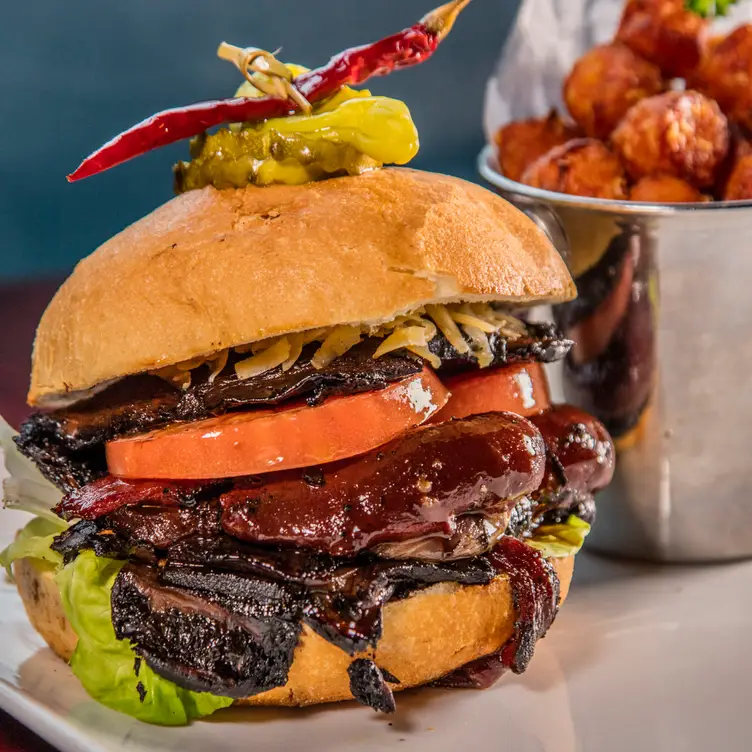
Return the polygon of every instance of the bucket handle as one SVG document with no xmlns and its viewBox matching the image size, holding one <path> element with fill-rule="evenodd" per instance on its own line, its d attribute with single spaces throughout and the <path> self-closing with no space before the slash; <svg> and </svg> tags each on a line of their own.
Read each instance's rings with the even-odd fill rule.
<svg viewBox="0 0 752 752">
<path fill-rule="evenodd" d="M 554 246 L 559 252 L 566 264 L 570 267 L 571 252 L 568 237 L 559 216 L 549 207 L 541 203 L 523 205 L 517 204 L 519 209 L 524 213 L 543 231 Z"/>
</svg>

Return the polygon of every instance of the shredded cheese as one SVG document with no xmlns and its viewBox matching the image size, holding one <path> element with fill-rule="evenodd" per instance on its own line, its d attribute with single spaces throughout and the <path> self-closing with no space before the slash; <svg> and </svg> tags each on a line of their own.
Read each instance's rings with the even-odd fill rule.
<svg viewBox="0 0 752 752">
<path fill-rule="evenodd" d="M 454 319 L 452 317 L 447 307 L 439 305 L 430 305 L 426 307 L 426 311 L 442 332 L 451 345 L 461 354 L 468 353 L 470 349 Z"/>
<path fill-rule="evenodd" d="M 471 349 L 474 356 L 477 360 L 481 368 L 488 367 L 493 361 L 493 355 L 487 338 L 484 332 L 478 327 L 466 325 L 464 330 L 471 340 Z"/>
<path fill-rule="evenodd" d="M 287 337 L 282 337 L 275 344 L 253 355 L 249 358 L 239 362 L 235 366 L 235 371 L 239 379 L 243 380 L 266 372 L 284 363 L 289 358 L 291 347 Z"/>
<path fill-rule="evenodd" d="M 205 358 L 197 357 L 192 359 L 175 364 L 173 367 L 179 371 L 190 371 L 202 365 L 205 361 Z"/>
<path fill-rule="evenodd" d="M 452 319 L 457 323 L 463 325 L 465 328 L 470 327 L 481 331 L 487 334 L 495 333 L 498 327 L 491 323 L 483 320 L 472 314 L 471 314 L 458 311 L 451 314 Z"/>
<path fill-rule="evenodd" d="M 526 333 L 526 324 L 486 303 L 466 303 L 448 305 L 429 305 L 377 326 L 349 325 L 315 329 L 271 338 L 233 348 L 236 354 L 252 353 L 250 357 L 235 363 L 234 370 L 239 379 L 251 378 L 278 367 L 285 371 L 293 367 L 308 344 L 321 343 L 310 361 L 314 368 L 323 368 L 346 353 L 365 337 L 375 337 L 383 340 L 372 357 L 377 358 L 394 351 L 404 349 L 417 355 L 435 368 L 442 366 L 439 357 L 430 351 L 429 346 L 440 330 L 452 347 L 461 354 L 471 354 L 482 368 L 491 365 L 494 355 L 487 336 L 496 333 L 513 341 Z M 195 358 L 152 372 L 185 390 L 191 385 L 191 370 L 207 364 L 210 369 L 209 381 L 213 382 L 226 367 L 230 351 L 224 350 L 204 358 Z"/>
<path fill-rule="evenodd" d="M 302 352 L 304 344 L 304 337 L 303 333 L 298 333 L 289 335 L 288 339 L 290 344 L 290 351 L 288 357 L 282 364 L 282 370 L 286 372 L 296 363 Z"/>
<path fill-rule="evenodd" d="M 425 348 L 435 335 L 435 326 L 432 333 L 427 327 L 419 326 L 407 326 L 395 330 L 384 340 L 375 352 L 373 357 L 378 358 L 388 353 L 398 349 L 414 346 Z"/>
<path fill-rule="evenodd" d="M 325 367 L 338 357 L 346 353 L 347 351 L 360 342 L 362 335 L 361 328 L 356 326 L 338 326 L 333 329 L 324 340 L 321 346 L 314 355 L 311 362 L 314 367 L 318 369 Z"/>
<path fill-rule="evenodd" d="M 405 348 L 409 351 L 412 352 L 430 363 L 433 368 L 438 369 L 441 365 L 441 361 L 438 356 L 430 352 L 430 350 L 426 347 L 412 345 Z"/>
<path fill-rule="evenodd" d="M 229 356 L 229 350 L 224 350 L 219 352 L 215 358 L 209 361 L 211 367 L 211 371 L 209 377 L 209 383 L 214 383 L 216 378 L 226 366 Z"/>
<path fill-rule="evenodd" d="M 187 370 L 182 370 L 176 366 L 168 366 L 155 371 L 151 371 L 150 374 L 157 376 L 169 382 L 180 389 L 185 390 L 189 388 L 192 380 L 191 371 Z"/>
</svg>

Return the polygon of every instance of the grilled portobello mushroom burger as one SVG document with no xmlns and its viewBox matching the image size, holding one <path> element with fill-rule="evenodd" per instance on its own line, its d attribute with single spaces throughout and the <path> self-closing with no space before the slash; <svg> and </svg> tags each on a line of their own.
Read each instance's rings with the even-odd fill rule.
<svg viewBox="0 0 752 752">
<path fill-rule="evenodd" d="M 99 702 L 151 723 L 180 724 L 231 704 L 302 705 L 350 699 L 390 713 L 396 690 L 431 683 L 447 686 L 488 687 L 507 669 L 523 672 L 567 593 L 575 555 L 594 517 L 593 494 L 612 479 L 614 447 L 600 422 L 572 406 L 552 405 L 543 366 L 564 356 L 572 345 L 550 325 L 525 323 L 521 308 L 573 298 L 574 286 L 564 263 L 543 233 L 523 214 L 484 188 L 453 178 L 401 168 L 384 168 L 374 155 L 328 171 L 303 165 L 318 182 L 303 182 L 290 154 L 266 156 L 286 173 L 269 181 L 240 153 L 203 155 L 201 174 L 208 177 L 107 242 L 77 266 L 44 313 L 35 340 L 29 402 L 38 409 L 5 447 L 9 471 L 5 500 L 39 513 L 5 553 L 32 624 Z M 234 126 L 224 134 L 262 149 L 264 141 Z M 348 98 L 341 90 L 326 117 Z M 202 137 L 193 158 L 211 141 Z M 242 172 L 242 187 L 227 184 Z"/>
<path fill-rule="evenodd" d="M 485 685 L 507 667 L 524 670 L 536 640 L 546 632 L 570 583 L 573 555 L 593 515 L 592 493 L 611 479 L 612 442 L 599 422 L 571 406 L 551 406 L 542 364 L 562 357 L 571 345 L 547 325 L 527 324 L 507 312 L 512 308 L 572 297 L 572 283 L 559 255 L 531 221 L 491 192 L 453 178 L 396 168 L 305 185 L 192 190 L 122 232 L 81 263 L 53 300 L 40 323 L 35 346 L 30 402 L 38 406 L 69 404 L 33 414 L 22 426 L 16 444 L 65 495 L 55 510 L 70 526 L 49 542 L 65 566 L 57 572 L 26 557 L 15 562 L 16 579 L 33 624 L 84 681 L 103 637 L 74 612 L 95 587 L 110 612 L 110 649 L 128 658 L 124 682 L 137 705 L 145 671 L 182 689 L 257 704 L 306 704 L 354 697 L 383 710 L 392 708 L 392 690 L 433 682 Z M 73 654 L 78 638 L 87 637 L 84 654 Z M 70 626 L 63 630 L 60 590 Z"/>
</svg>

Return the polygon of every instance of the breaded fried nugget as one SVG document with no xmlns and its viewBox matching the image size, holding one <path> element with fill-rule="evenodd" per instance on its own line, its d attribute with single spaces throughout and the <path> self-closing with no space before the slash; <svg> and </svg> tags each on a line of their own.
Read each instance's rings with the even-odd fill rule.
<svg viewBox="0 0 752 752">
<path fill-rule="evenodd" d="M 682 179 L 666 175 L 657 175 L 642 178 L 632 188 L 630 194 L 630 201 L 653 203 L 685 203 L 702 202 L 708 200 L 700 191 Z"/>
<path fill-rule="evenodd" d="M 602 142 L 594 139 L 585 138 L 572 140 L 563 145 L 556 147 L 541 157 L 526 170 L 522 178 L 522 182 L 534 187 L 574 195 L 607 199 L 625 199 L 627 195 L 625 171 L 619 161 Z"/>
<path fill-rule="evenodd" d="M 681 178 L 699 189 L 711 186 L 729 148 L 729 129 L 727 120 L 716 103 L 698 92 L 690 91 L 673 91 L 643 100 L 631 108 L 612 135 L 612 145 L 632 178 L 636 180 L 649 175 L 665 174 Z"/>
<path fill-rule="evenodd" d="M 731 120 L 747 128 L 752 130 L 752 24 L 747 24 L 739 27 L 726 37 L 713 43 L 711 52 L 706 55 L 696 78 L 693 82 L 696 87 L 708 96 L 716 100 L 722 109 Z"/>
<path fill-rule="evenodd" d="M 736 161 L 730 176 L 725 187 L 722 198 L 729 201 L 740 200 L 747 200 L 752 199 L 752 154 L 747 153 L 739 157 Z"/>
<path fill-rule="evenodd" d="M 498 151 L 499 164 L 504 175 L 512 180 L 519 181 L 527 167 L 552 148 L 562 144 L 581 134 L 577 128 L 564 122 L 555 110 L 552 110 L 547 117 L 530 119 L 510 123 L 498 130 L 495 139 Z"/>
<path fill-rule="evenodd" d="M 606 139 L 629 109 L 638 101 L 661 92 L 665 87 L 659 68 L 642 59 L 626 46 L 619 44 L 597 46 L 584 54 L 575 64 L 563 87 L 563 98 L 572 117 L 589 137 Z"/>
<path fill-rule="evenodd" d="M 686 78 L 693 73 L 701 61 L 709 24 L 708 20 L 686 9 L 684 0 L 629 0 L 625 7 L 615 39 L 629 46 L 634 52 L 658 66 L 665 76 Z"/>
</svg>

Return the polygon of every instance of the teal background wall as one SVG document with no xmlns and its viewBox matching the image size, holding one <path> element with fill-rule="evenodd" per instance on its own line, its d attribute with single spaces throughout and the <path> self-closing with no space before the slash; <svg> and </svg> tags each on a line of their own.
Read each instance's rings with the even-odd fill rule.
<svg viewBox="0 0 752 752">
<path fill-rule="evenodd" d="M 272 50 L 283 44 L 282 59 L 315 67 L 345 47 L 368 42 L 412 24 L 439 0 L 166 0 L 29 0 L 12 2 L 3 0 L 0 27 L 0 280 L 60 275 L 109 236 L 171 197 L 171 165 L 188 152 L 185 144 L 177 144 L 80 183 L 68 186 L 64 178 L 87 153 L 125 128 L 160 109 L 232 94 L 239 81 L 237 71 L 214 56 L 220 40 Z M 421 132 L 422 149 L 413 166 L 475 179 L 474 159 L 482 144 L 481 113 L 484 86 L 517 9 L 518 0 L 474 0 L 434 59 L 427 64 L 374 82 L 372 90 L 406 100 Z"/>
</svg>

